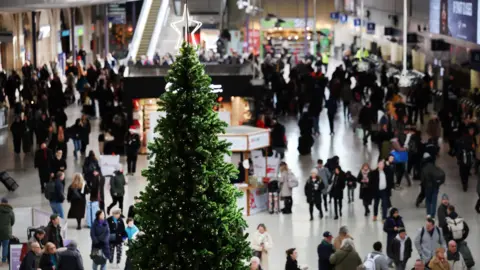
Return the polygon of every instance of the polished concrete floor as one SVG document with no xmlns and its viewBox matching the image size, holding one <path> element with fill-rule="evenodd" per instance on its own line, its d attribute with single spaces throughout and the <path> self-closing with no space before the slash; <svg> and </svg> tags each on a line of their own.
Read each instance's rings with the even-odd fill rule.
<svg viewBox="0 0 480 270">
<path fill-rule="evenodd" d="M 345 225 L 349 228 L 361 257 L 371 251 L 373 242 L 380 240 L 385 243 L 386 236 L 382 229 L 382 223 L 363 216 L 363 207 L 359 199 L 351 204 L 344 203 L 343 217 L 338 220 L 333 220 L 333 215 L 330 211 L 323 220 L 317 218 L 313 221 L 309 221 L 308 207 L 303 192 L 303 185 L 317 159 L 326 159 L 335 155 L 340 156 L 340 163 L 343 168 L 357 174 L 362 163 L 367 162 L 374 164 L 378 154 L 376 148 L 370 144 L 364 147 L 358 137 L 357 139 L 345 119 L 340 112 L 335 121 L 335 136 L 329 136 L 327 117 L 322 113 L 321 124 L 321 135 L 316 139 L 311 156 L 299 156 L 296 150 L 299 132 L 296 118 L 290 117 L 280 120 L 287 126 L 288 150 L 285 160 L 300 180 L 300 186 L 293 191 L 293 215 L 271 215 L 263 213 L 254 216 L 246 217 L 249 227 L 248 232 L 253 233 L 259 223 L 265 223 L 273 239 L 275 245 L 270 253 L 270 270 L 279 270 L 284 268 L 286 248 L 297 247 L 300 263 L 309 265 L 311 269 L 317 269 L 317 258 L 316 249 L 322 238 L 322 233 L 327 230 L 336 235 L 340 226 Z M 21 186 L 15 193 L 8 193 L 4 187 L 0 185 L 0 197 L 8 198 L 13 207 L 35 207 L 49 211 L 50 208 L 45 198 L 40 194 L 37 173 L 33 166 L 33 155 L 14 156 L 11 135 L 4 129 L 0 134 L 0 171 L 6 170 Z M 467 240 L 474 256 L 480 253 L 479 229 L 480 216 L 473 210 L 477 197 L 473 187 L 466 193 L 462 192 L 455 161 L 443 152 L 437 163 L 447 172 L 447 182 L 441 188 L 441 193 L 447 193 L 461 216 L 465 217 L 470 229 L 470 235 Z M 407 228 L 408 234 L 414 237 L 418 229 L 425 224 L 425 208 L 417 209 L 414 204 L 419 188 L 417 181 L 412 187 L 406 187 L 393 193 L 392 204 L 399 209 Z M 91 268 L 89 256 L 91 242 L 88 229 L 75 230 L 75 221 L 70 220 L 67 239 L 77 240 L 87 270 Z M 146 186 L 147 180 L 138 175 L 130 177 L 126 193 L 126 208 L 132 204 L 133 198 Z M 81 161 L 75 161 L 70 150 L 68 154 L 67 186 L 71 181 L 71 175 L 76 172 L 81 172 Z M 89 148 L 98 152 L 98 145 L 96 141 L 98 134 L 98 120 L 92 122 L 91 144 Z M 67 109 L 70 126 L 79 115 L 80 108 L 75 106 Z M 139 169 L 147 166 L 146 156 L 140 156 L 138 164 Z M 408 266 L 412 266 L 417 255 L 416 250 Z M 475 186 L 477 181 L 476 177 L 471 177 L 471 187 Z M 65 202 L 64 208 L 67 212 L 70 206 Z M 111 202 L 111 198 L 107 197 L 107 204 Z M 358 189 L 354 195 L 358 199 Z M 21 224 L 23 220 L 17 220 L 17 224 Z M 26 235 L 16 235 L 22 239 Z M 70 143 L 69 149 L 74 149 Z"/>
</svg>

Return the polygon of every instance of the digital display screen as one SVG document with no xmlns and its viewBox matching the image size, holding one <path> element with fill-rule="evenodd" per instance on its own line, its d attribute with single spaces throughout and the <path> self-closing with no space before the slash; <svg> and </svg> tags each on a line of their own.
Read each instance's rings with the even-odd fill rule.
<svg viewBox="0 0 480 270">
<path fill-rule="evenodd" d="M 430 32 L 437 34 L 445 35 L 475 43 L 480 43 L 479 13 L 479 0 L 430 0 Z"/>
</svg>

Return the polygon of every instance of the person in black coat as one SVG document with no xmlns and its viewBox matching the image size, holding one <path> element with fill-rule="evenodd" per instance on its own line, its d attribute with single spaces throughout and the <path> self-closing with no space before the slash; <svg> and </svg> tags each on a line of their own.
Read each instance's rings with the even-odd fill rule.
<svg viewBox="0 0 480 270">
<path fill-rule="evenodd" d="M 319 270 L 333 270 L 334 266 L 330 264 L 330 257 L 335 251 L 333 244 L 332 245 L 333 235 L 329 232 L 327 231 L 323 233 L 324 240 L 318 245 L 317 249 Z"/>
<path fill-rule="evenodd" d="M 371 171 L 370 167 L 368 163 L 364 163 L 361 168 L 359 173 L 357 177 L 357 180 L 360 186 L 359 197 L 363 202 L 363 205 L 365 209 L 365 216 L 369 216 L 370 212 L 369 206 L 371 205 L 374 195 L 372 188 L 372 184 L 369 176 Z"/>
<path fill-rule="evenodd" d="M 311 153 L 311 148 L 313 145 L 314 141 L 312 137 L 312 132 L 313 124 L 312 120 L 308 114 L 309 113 L 304 113 L 301 117 L 298 123 L 299 129 L 300 127 L 300 135 L 298 145 L 298 150 L 301 155 L 307 155 Z"/>
<path fill-rule="evenodd" d="M 287 147 L 287 143 L 286 139 L 285 128 L 283 125 L 278 122 L 276 118 L 272 119 L 272 127 L 270 135 L 271 137 L 271 143 L 272 149 L 276 151 L 280 154 L 280 158 L 283 159 L 285 155 L 284 153 Z"/>
<path fill-rule="evenodd" d="M 47 146 L 45 142 L 40 145 L 40 149 L 37 150 L 35 154 L 34 163 L 34 167 L 38 169 L 39 176 L 40 180 L 41 192 L 43 193 L 45 188 L 45 184 L 49 182 L 50 178 L 54 175 L 50 174 L 52 173 L 52 163 L 53 155 L 51 150 L 47 148 Z"/>
<path fill-rule="evenodd" d="M 90 191 L 90 201 L 93 202 L 99 202 L 99 206 L 101 210 L 105 211 L 105 198 L 104 193 L 105 179 L 101 174 L 99 171 L 95 170 L 93 171 L 93 175 L 88 181 L 87 179 L 87 184 Z"/>
<path fill-rule="evenodd" d="M 369 177 L 370 181 L 372 185 L 372 191 L 374 195 L 374 216 L 373 218 L 375 222 L 377 220 L 379 204 L 381 201 L 382 205 L 382 217 L 384 221 L 387 217 L 387 211 L 389 207 L 389 198 L 391 194 L 391 190 L 393 187 L 393 173 L 389 173 L 385 168 L 385 163 L 383 160 L 379 160 L 377 169 L 370 172 Z"/>
<path fill-rule="evenodd" d="M 109 243 L 110 233 L 109 226 L 105 218 L 104 211 L 98 210 L 95 215 L 95 219 L 90 230 L 90 234 L 92 241 L 92 252 L 94 249 L 98 249 L 102 251 L 104 257 L 109 258 L 110 256 L 110 250 Z M 94 263 L 94 269 L 98 268 Z M 100 266 L 105 268 L 105 264 Z"/>
<path fill-rule="evenodd" d="M 330 131 L 330 135 L 334 135 L 334 119 L 337 112 L 338 107 L 337 103 L 337 99 L 335 99 L 332 97 L 330 97 L 328 101 L 326 103 L 328 120 L 329 122 Z"/>
<path fill-rule="evenodd" d="M 400 228 L 396 237 L 392 240 L 391 244 L 387 249 L 387 255 L 392 259 L 395 264 L 397 268 L 395 269 L 406 269 L 406 265 L 408 261 L 411 257 L 413 249 L 412 248 L 412 243 L 411 239 L 407 236 L 404 228 Z M 403 254 L 402 253 L 402 247 L 401 249 L 402 244 L 404 245 Z"/>
<path fill-rule="evenodd" d="M 30 244 L 30 249 L 26 255 L 23 259 L 20 266 L 19 270 L 37 270 L 36 260 L 37 256 L 40 256 L 42 252 L 40 245 L 38 242 L 34 242 Z"/>
<path fill-rule="evenodd" d="M 322 203 L 322 191 L 325 187 L 324 183 L 317 174 L 317 168 L 311 170 L 311 176 L 307 180 L 304 190 L 307 201 L 309 204 L 310 220 L 313 220 L 313 212 L 314 206 L 319 210 L 321 219 L 323 218 Z"/>
<path fill-rule="evenodd" d="M 84 157 L 85 156 L 87 145 L 88 147 L 89 141 L 89 136 L 91 131 L 91 127 L 90 122 L 87 116 L 88 115 L 82 115 L 80 123 L 82 128 L 80 132 L 81 148 L 81 153 Z"/>
<path fill-rule="evenodd" d="M 68 118 L 63 108 L 58 108 L 55 115 L 55 122 L 57 126 L 57 127 L 61 127 L 66 128 L 66 123 Z"/>
<path fill-rule="evenodd" d="M 56 174 L 58 172 L 65 172 L 67 168 L 66 161 L 62 158 L 63 152 L 60 148 L 56 152 L 55 156 L 52 160 L 51 163 L 52 171 L 50 171 L 54 174 Z"/>
<path fill-rule="evenodd" d="M 110 251 L 110 255 L 109 260 L 110 264 L 113 264 L 114 258 L 114 253 L 116 249 L 116 265 L 120 264 L 121 259 L 122 255 L 122 248 L 124 240 L 127 239 L 127 234 L 125 229 L 125 225 L 123 220 L 121 217 L 121 209 L 114 209 L 111 216 L 106 220 L 109 226 L 110 234 L 109 239 Z"/>
<path fill-rule="evenodd" d="M 341 169 L 341 167 L 337 166 L 339 167 L 336 167 L 333 174 L 332 175 L 331 183 L 332 186 L 330 192 L 330 196 L 334 199 L 335 217 L 334 219 L 338 219 L 339 215 L 342 216 L 342 208 L 343 192 L 345 188 L 346 184 L 345 179 L 345 175 Z"/>
<path fill-rule="evenodd" d="M 40 259 L 39 267 L 38 268 L 42 270 L 56 270 L 58 265 L 59 257 L 57 251 L 57 247 L 52 243 L 50 242 L 45 245 L 45 247 L 44 251 Z"/>
<path fill-rule="evenodd" d="M 101 172 L 101 169 L 99 165 L 98 160 L 93 151 L 90 151 L 88 155 L 85 159 L 84 164 L 82 169 L 84 177 L 87 182 L 90 182 L 90 180 L 93 176 L 93 173 L 94 171 Z"/>
<path fill-rule="evenodd" d="M 16 154 L 20 154 L 21 148 L 22 139 L 25 133 L 26 129 L 25 123 L 21 118 L 20 116 L 16 116 L 14 121 L 11 126 L 10 129 L 12 133 L 14 148 L 15 155 Z"/>
<path fill-rule="evenodd" d="M 356 189 L 357 183 L 357 179 L 352 175 L 350 171 L 347 171 L 345 175 L 346 187 L 347 185 L 348 193 L 348 203 L 354 202 L 354 190 Z"/>
<path fill-rule="evenodd" d="M 399 214 L 399 212 L 397 208 L 391 208 L 390 213 L 390 215 L 385 221 L 383 229 L 386 234 L 387 232 L 387 255 L 388 253 L 388 248 L 390 248 L 392 240 L 398 235 L 400 228 L 405 228 L 402 217 Z"/>
<path fill-rule="evenodd" d="M 375 112 L 372 108 L 372 107 L 371 103 L 367 102 L 361 110 L 360 110 L 358 122 L 363 130 L 364 134 L 363 137 L 363 141 L 364 145 L 366 145 L 368 141 L 368 137 L 371 136 L 372 130 L 372 126 L 375 122 L 374 114 Z"/>
<path fill-rule="evenodd" d="M 68 187 L 67 198 L 68 202 L 70 202 L 71 206 L 68 213 L 67 217 L 70 219 L 76 219 L 77 223 L 77 230 L 81 230 L 81 219 L 85 216 L 86 206 L 86 195 L 90 192 L 89 188 L 84 181 L 83 177 L 77 172 L 73 177 L 72 184 Z"/>
<path fill-rule="evenodd" d="M 42 113 L 41 117 L 38 121 L 35 129 L 36 137 L 37 144 L 39 145 L 44 142 L 48 140 L 49 136 L 49 129 L 51 125 L 51 124 L 50 120 L 46 114 L 47 113 Z"/>
<path fill-rule="evenodd" d="M 298 255 L 296 250 L 295 248 L 291 248 L 286 251 L 287 259 L 286 257 L 286 261 L 285 270 L 298 270 L 300 269 L 298 265 L 297 258 Z"/>
<path fill-rule="evenodd" d="M 125 141 L 126 152 L 127 156 L 127 164 L 128 170 L 127 174 L 134 175 L 136 171 L 136 166 L 138 154 L 141 144 L 139 135 L 134 131 L 136 130 L 131 129 L 127 134 Z"/>
</svg>

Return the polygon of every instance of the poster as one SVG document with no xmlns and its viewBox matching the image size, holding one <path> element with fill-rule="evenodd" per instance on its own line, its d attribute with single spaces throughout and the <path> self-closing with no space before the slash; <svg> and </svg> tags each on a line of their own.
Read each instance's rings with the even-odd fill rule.
<svg viewBox="0 0 480 270">
<path fill-rule="evenodd" d="M 10 264 L 10 270 L 16 270 L 20 269 L 21 263 L 22 260 L 25 256 L 28 250 L 27 244 L 13 244 L 11 245 L 10 246 L 10 256 L 9 260 Z"/>
<path fill-rule="evenodd" d="M 258 177 L 265 177 L 274 178 L 277 176 L 278 172 L 278 168 L 281 161 L 279 155 L 273 154 L 273 155 L 266 158 L 262 155 L 262 151 L 253 151 L 251 152 L 252 158 L 252 160 L 254 168 L 254 175 Z"/>
<path fill-rule="evenodd" d="M 468 41 L 478 43 L 480 36 L 478 26 L 478 0 L 430 0 L 430 32 Z"/>
<path fill-rule="evenodd" d="M 100 158 L 100 167 L 103 175 L 106 176 L 110 175 L 114 175 L 115 174 L 113 173 L 121 167 L 120 162 L 120 156 L 118 155 L 101 155 Z"/>
<path fill-rule="evenodd" d="M 253 215 L 267 210 L 268 206 L 268 192 L 266 187 L 262 187 L 264 188 L 258 188 L 250 190 L 250 202 L 249 200 L 250 206 L 250 215 Z"/>
</svg>

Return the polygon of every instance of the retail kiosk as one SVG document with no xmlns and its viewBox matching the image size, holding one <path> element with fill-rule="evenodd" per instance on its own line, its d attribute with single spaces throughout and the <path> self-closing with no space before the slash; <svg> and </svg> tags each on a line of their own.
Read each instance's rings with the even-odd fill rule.
<svg viewBox="0 0 480 270">
<path fill-rule="evenodd" d="M 244 160 L 248 160 L 251 155 L 252 157 L 252 152 L 260 149 L 267 149 L 270 145 L 270 131 L 267 129 L 258 128 L 249 126 L 231 126 L 226 128 L 225 134 L 218 135 L 220 139 L 224 139 L 231 144 L 229 151 L 230 150 L 234 154 L 242 154 Z M 267 188 L 263 183 L 263 178 L 261 174 L 253 177 L 249 177 L 248 168 L 246 170 L 244 183 L 234 185 L 243 192 L 243 196 L 237 199 L 237 203 L 239 207 L 243 207 L 244 211 L 243 214 L 249 216 L 267 210 L 268 198 Z M 265 175 L 266 175 L 268 157 L 265 157 Z"/>
</svg>

